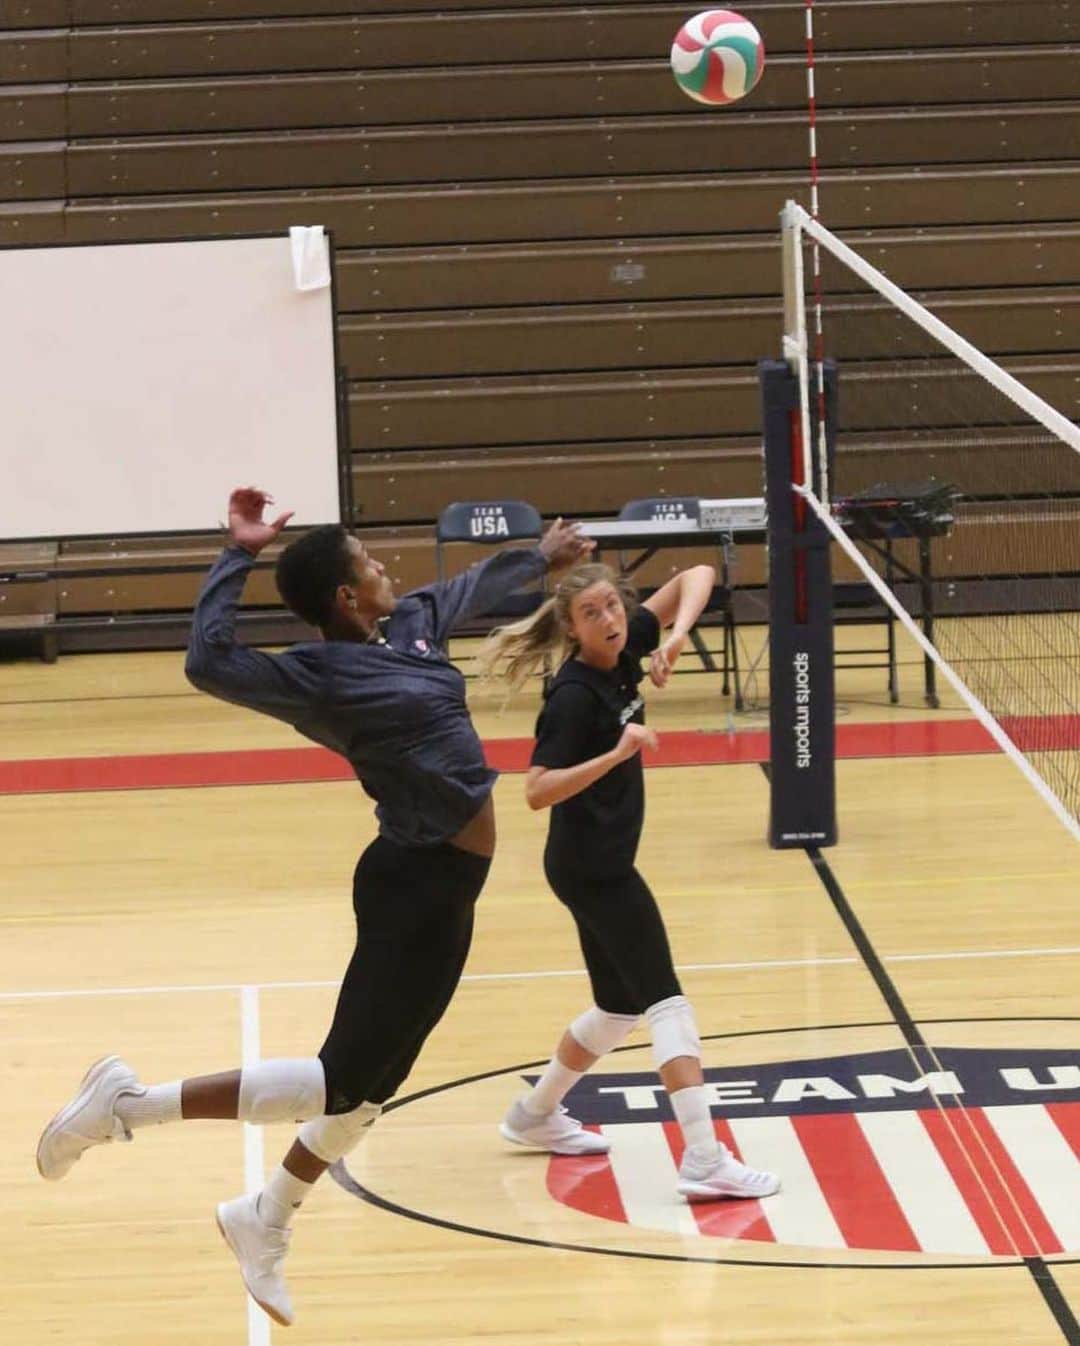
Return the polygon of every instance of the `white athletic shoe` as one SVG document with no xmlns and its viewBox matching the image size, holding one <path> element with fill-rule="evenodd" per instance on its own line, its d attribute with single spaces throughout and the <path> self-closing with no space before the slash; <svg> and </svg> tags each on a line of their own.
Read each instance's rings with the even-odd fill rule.
<svg viewBox="0 0 1080 1346">
<path fill-rule="evenodd" d="M 117 1098 L 122 1094 L 143 1092 L 143 1088 L 132 1069 L 117 1056 L 108 1056 L 98 1061 L 87 1071 L 73 1100 L 57 1113 L 43 1131 L 38 1143 L 36 1157 L 38 1170 L 43 1178 L 53 1181 L 63 1178 L 85 1150 L 93 1146 L 115 1140 L 131 1141 L 132 1136 L 114 1112 Z"/>
<path fill-rule="evenodd" d="M 610 1148 L 610 1143 L 601 1135 L 587 1130 L 560 1105 L 552 1113 L 539 1117 L 529 1111 L 520 1099 L 514 1102 L 499 1128 L 503 1137 L 511 1142 L 563 1155 L 605 1154 Z"/>
<path fill-rule="evenodd" d="M 773 1173 L 751 1169 L 736 1159 L 726 1147 L 720 1146 L 720 1157 L 710 1162 L 699 1161 L 689 1150 L 685 1152 L 679 1171 L 677 1189 L 689 1202 L 709 1201 L 725 1198 L 763 1198 L 774 1194 L 780 1189 L 780 1178 Z"/>
<path fill-rule="evenodd" d="M 223 1237 L 237 1259 L 246 1288 L 259 1307 L 280 1325 L 290 1326 L 294 1319 L 293 1307 L 281 1270 L 281 1265 L 288 1250 L 292 1230 L 266 1224 L 257 1212 L 257 1195 L 251 1193 L 218 1205 L 216 1209 L 217 1225 Z"/>
</svg>

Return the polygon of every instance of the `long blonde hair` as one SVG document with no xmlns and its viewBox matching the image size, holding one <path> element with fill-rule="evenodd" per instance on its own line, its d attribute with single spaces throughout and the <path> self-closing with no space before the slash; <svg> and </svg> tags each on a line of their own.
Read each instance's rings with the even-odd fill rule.
<svg viewBox="0 0 1080 1346">
<path fill-rule="evenodd" d="M 637 593 L 628 578 L 604 564 L 588 563 L 574 568 L 559 581 L 552 596 L 526 619 L 493 629 L 477 656 L 484 679 L 506 681 L 511 692 L 519 690 L 529 676 L 541 668 L 553 653 L 557 653 L 556 665 L 560 665 L 577 650 L 577 644 L 569 634 L 571 604 L 576 597 L 596 584 L 606 580 L 615 588 L 629 615 L 637 606 Z"/>
</svg>

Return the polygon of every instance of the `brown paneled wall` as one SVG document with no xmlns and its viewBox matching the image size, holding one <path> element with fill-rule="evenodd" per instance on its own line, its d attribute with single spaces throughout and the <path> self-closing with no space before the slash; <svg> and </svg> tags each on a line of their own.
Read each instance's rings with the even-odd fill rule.
<svg viewBox="0 0 1080 1346">
<path fill-rule="evenodd" d="M 777 354 L 780 338 L 778 211 L 788 196 L 808 203 L 803 0 L 739 0 L 764 33 L 770 63 L 761 86 L 737 108 L 703 110 L 676 91 L 665 56 L 686 5 L 564 0 L 380 0 L 377 13 L 334 0 L 14 0 L 0 32 L 0 243 L 16 246 L 250 232 L 320 222 L 336 237 L 341 356 L 348 369 L 356 520 L 407 585 L 431 577 L 433 518 L 449 499 L 523 496 L 547 513 L 610 515 L 627 499 L 653 494 L 749 495 L 761 492 L 757 358 Z M 822 217 L 860 252 L 1070 416 L 1080 415 L 1080 89 L 1080 9 L 1075 0 L 818 0 L 815 7 Z M 880 306 L 852 296 L 829 328 L 851 414 L 843 459 L 845 489 L 940 470 L 948 446 L 914 434 L 915 406 L 948 375 L 930 366 L 914 375 L 885 372 L 870 356 Z M 123 572 L 128 544 L 101 549 L 59 540 L 62 580 L 0 587 L 0 614 L 53 602 L 61 615 L 187 610 L 215 539 L 139 543 L 146 565 Z M 1011 430 L 988 430 L 966 466 L 968 491 L 1080 490 L 1060 460 L 1016 452 Z M 275 603 L 268 570 L 248 586 L 254 608 Z M 675 552 L 656 563 L 658 574 L 689 557 Z M 963 522 L 969 540 L 989 525 Z M 744 578 L 762 571 L 748 555 Z"/>
<path fill-rule="evenodd" d="M 339 248 L 501 244 L 533 246 L 535 240 L 607 241 L 633 258 L 641 243 L 673 234 L 753 233 L 774 241 L 780 205 L 789 197 L 808 202 L 807 173 L 731 174 L 539 181 L 330 190 L 244 194 L 230 192 L 0 203 L 0 243 L 77 242 L 176 238 L 213 232 L 229 234 L 288 228 L 291 224 L 320 223 L 333 230 Z M 821 195 L 828 198 L 830 225 L 840 232 L 914 229 L 1075 224 L 1074 205 L 1080 191 L 1080 162 L 1069 160 L 1043 164 L 949 165 L 918 172 L 880 168 L 822 174 Z"/>
</svg>

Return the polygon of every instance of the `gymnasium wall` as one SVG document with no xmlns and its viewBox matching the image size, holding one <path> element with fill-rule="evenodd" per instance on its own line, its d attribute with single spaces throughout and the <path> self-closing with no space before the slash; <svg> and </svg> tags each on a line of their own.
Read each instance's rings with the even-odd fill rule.
<svg viewBox="0 0 1080 1346">
<path fill-rule="evenodd" d="M 766 37 L 769 63 L 764 82 L 737 108 L 703 110 L 676 90 L 666 63 L 672 34 L 696 6 L 550 0 L 378 0 L 377 7 L 332 0 L 12 0 L 0 36 L 0 243 L 17 245 L 184 237 L 323 224 L 333 230 L 338 253 L 341 352 L 348 370 L 356 522 L 405 587 L 433 576 L 432 520 L 451 498 L 525 497 L 545 513 L 610 515 L 628 498 L 656 494 L 741 495 L 761 493 L 757 358 L 780 353 L 778 211 L 787 196 L 808 204 L 804 0 L 739 0 Z M 1080 398 L 1080 89 L 1080 5 L 1072 0 L 816 0 L 822 218 L 907 289 L 964 297 L 955 325 L 994 357 L 1038 362 L 1039 391 L 1073 416 Z M 68 644 L 176 642 L 215 538 L 221 502 L 208 501 L 205 539 L 56 544 L 38 551 L 39 580 L 0 587 L 0 618 L 53 605 Z M 867 480 L 920 474 L 902 434 L 868 443 L 859 468 Z M 1007 320 L 1013 306 L 1035 299 L 1047 322 Z M 764 559 L 747 548 L 739 578 L 760 582 Z M 249 591 L 252 610 L 275 602 L 266 574 Z"/>
</svg>

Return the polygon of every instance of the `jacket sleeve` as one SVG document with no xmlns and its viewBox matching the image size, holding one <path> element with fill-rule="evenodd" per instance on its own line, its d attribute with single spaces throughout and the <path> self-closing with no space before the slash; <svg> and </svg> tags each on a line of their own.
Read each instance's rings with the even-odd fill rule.
<svg viewBox="0 0 1080 1346">
<path fill-rule="evenodd" d="M 319 682 L 308 665 L 288 654 L 272 655 L 238 644 L 235 635 L 237 609 L 254 557 L 241 547 L 228 547 L 216 561 L 201 589 L 194 612 L 184 671 L 192 685 L 217 697 L 291 721 L 308 708 L 319 693 Z"/>
<path fill-rule="evenodd" d="M 449 581 L 434 584 L 412 592 L 410 596 L 428 601 L 433 611 L 433 639 L 441 647 L 456 623 L 497 610 L 505 598 L 519 590 L 531 587 L 547 572 L 547 560 L 538 548 L 514 548 L 500 551 L 488 559 L 474 565 Z"/>
</svg>

